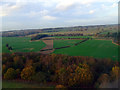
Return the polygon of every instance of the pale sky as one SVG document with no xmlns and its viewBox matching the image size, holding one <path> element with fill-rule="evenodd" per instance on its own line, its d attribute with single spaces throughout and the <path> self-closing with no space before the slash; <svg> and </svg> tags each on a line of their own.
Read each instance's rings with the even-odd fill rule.
<svg viewBox="0 0 120 90">
<path fill-rule="evenodd" d="M 74 26 L 90 25 L 111 24 L 117 24 L 118 22 L 118 1 L 120 0 L 0 0 L 0 21 L 2 18 L 2 29 L 0 30 L 13 30 L 30 29 L 34 29 L 51 27 Z M 1 29 L 1 25 L 0 27 Z"/>
</svg>

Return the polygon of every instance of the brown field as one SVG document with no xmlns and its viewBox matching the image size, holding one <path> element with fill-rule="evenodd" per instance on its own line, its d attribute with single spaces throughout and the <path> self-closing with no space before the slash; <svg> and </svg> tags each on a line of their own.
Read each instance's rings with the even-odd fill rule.
<svg viewBox="0 0 120 90">
<path fill-rule="evenodd" d="M 45 47 L 40 50 L 42 50 L 44 51 L 42 51 L 39 53 L 45 54 L 49 54 L 53 52 L 54 51 L 53 46 L 53 40 L 41 40 L 47 45 Z M 46 49 L 50 49 L 52 50 L 47 50 Z M 45 52 L 44 49 L 45 50 L 46 50 Z"/>
</svg>

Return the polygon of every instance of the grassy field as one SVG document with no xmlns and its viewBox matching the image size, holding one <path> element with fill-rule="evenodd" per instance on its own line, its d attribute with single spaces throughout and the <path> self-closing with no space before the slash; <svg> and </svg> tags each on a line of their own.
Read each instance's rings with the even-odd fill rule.
<svg viewBox="0 0 120 90">
<path fill-rule="evenodd" d="M 54 40 L 54 44 L 53 47 L 56 48 L 66 46 L 70 45 L 69 46 L 75 45 L 74 44 L 79 42 L 83 40 Z"/>
<path fill-rule="evenodd" d="M 13 52 L 33 52 L 38 51 L 47 45 L 42 41 L 34 41 L 30 42 L 30 38 L 28 37 L 3 37 L 2 40 L 2 52 L 11 52 L 6 48 L 6 44 L 8 43 L 10 47 L 11 45 L 13 49 Z"/>
<path fill-rule="evenodd" d="M 2 88 L 51 88 L 51 89 L 55 87 L 56 86 L 53 86 L 49 85 L 49 86 L 44 84 L 40 84 L 30 83 L 26 83 L 13 81 L 3 81 L 2 84 Z"/>
<path fill-rule="evenodd" d="M 112 41 L 108 40 L 89 40 L 76 46 L 62 49 L 55 50 L 53 53 L 60 54 L 64 54 L 74 56 L 89 56 L 97 58 L 110 58 L 114 60 L 118 60 L 118 46 L 112 43 Z M 54 47 L 57 47 L 58 45 L 58 43 L 54 43 Z"/>
<path fill-rule="evenodd" d="M 76 46 L 73 46 L 76 43 L 80 42 L 82 40 L 54 40 L 54 44 L 53 47 L 56 48 L 62 47 L 64 46 L 68 46 L 68 45 L 73 47 L 71 47 L 62 49 L 55 50 L 53 53 L 60 54 L 64 54 L 74 56 L 91 56 L 97 58 L 110 58 L 114 60 L 117 60 L 118 58 L 118 46 L 112 43 L 112 41 L 108 40 L 89 40 Z M 31 43 L 30 38 L 31 37 L 3 37 L 2 40 L 2 51 L 5 52 L 10 52 L 6 47 L 7 42 L 10 45 L 8 46 L 12 46 L 13 50 L 13 52 L 36 52 L 40 50 L 41 49 L 47 45 L 42 41 L 41 40 L 39 41 L 32 41 Z M 68 38 L 66 35 L 65 38 Z M 62 37 L 57 37 L 60 38 Z"/>
</svg>

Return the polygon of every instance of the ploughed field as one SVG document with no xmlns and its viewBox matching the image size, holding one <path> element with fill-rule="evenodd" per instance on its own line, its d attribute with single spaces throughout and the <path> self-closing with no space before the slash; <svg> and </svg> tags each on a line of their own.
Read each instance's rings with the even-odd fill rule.
<svg viewBox="0 0 120 90">
<path fill-rule="evenodd" d="M 64 39 L 66 40 L 62 39 L 64 40 L 55 40 L 51 43 L 53 43 L 53 50 L 54 48 L 53 52 L 49 52 L 51 53 L 60 54 L 64 54 L 72 56 L 88 56 L 98 58 L 109 58 L 113 60 L 118 60 L 118 46 L 114 44 L 113 44 L 111 40 L 98 40 L 92 39 L 92 40 L 90 39 L 84 42 L 80 43 L 79 42 L 83 41 L 82 40 L 76 39 L 75 40 L 69 39 L 70 40 Z M 43 49 L 47 46 L 42 40 L 30 41 L 30 37 L 3 37 L 2 40 L 2 52 L 38 52 Z M 12 47 L 13 49 L 12 51 L 8 50 L 8 48 L 6 46 L 7 42 L 8 44 L 8 45 Z M 85 39 L 89 37 L 85 36 L 87 37 L 84 36 L 82 37 L 81 35 L 81 38 L 85 38 Z M 69 46 L 71 47 L 62 48 L 59 47 L 66 47 L 64 46 Z M 78 43 L 80 44 L 76 45 L 74 44 Z M 56 48 L 60 48 L 61 49 L 54 49 Z M 72 38 L 75 36 L 71 36 Z M 65 37 L 66 39 L 66 36 L 62 36 Z"/>
</svg>

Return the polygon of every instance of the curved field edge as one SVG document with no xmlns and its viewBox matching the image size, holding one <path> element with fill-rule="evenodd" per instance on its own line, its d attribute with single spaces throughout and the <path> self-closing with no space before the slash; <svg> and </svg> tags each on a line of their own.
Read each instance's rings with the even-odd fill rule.
<svg viewBox="0 0 120 90">
<path fill-rule="evenodd" d="M 59 54 L 63 54 L 73 56 L 87 56 L 97 58 L 109 58 L 113 60 L 118 60 L 118 50 L 120 47 L 114 44 L 113 44 L 111 40 L 89 40 L 76 46 L 62 49 L 56 50 L 52 53 Z"/>
<path fill-rule="evenodd" d="M 8 53 L 9 53 L 11 52 L 7 49 L 6 44 L 9 43 L 7 44 L 13 48 L 12 52 L 34 52 L 41 51 L 39 50 L 46 46 L 46 45 L 42 40 L 36 41 L 32 41 L 31 43 L 30 39 L 32 38 L 26 37 L 3 37 L 2 40 L 2 52 L 5 53 L 3 52 Z"/>
</svg>

